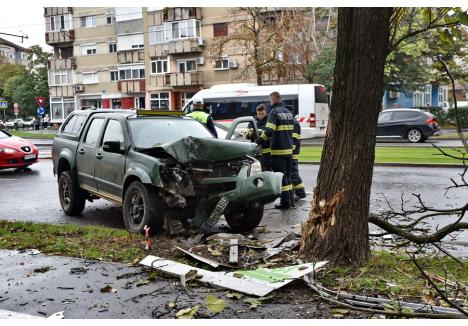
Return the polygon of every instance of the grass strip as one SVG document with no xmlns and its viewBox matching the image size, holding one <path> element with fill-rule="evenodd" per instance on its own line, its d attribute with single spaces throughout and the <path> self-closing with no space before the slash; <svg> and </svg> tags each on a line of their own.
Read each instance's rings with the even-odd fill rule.
<svg viewBox="0 0 468 326">
<path fill-rule="evenodd" d="M 47 133 L 38 133 L 25 131 L 13 130 L 9 130 L 8 132 L 13 135 L 23 138 L 36 139 L 53 139 L 55 136 L 55 134 Z"/>
<path fill-rule="evenodd" d="M 396 163 L 419 164 L 458 164 L 462 165 L 462 161 L 441 155 L 441 154 L 437 149 L 430 147 L 376 147 L 375 152 L 375 163 Z M 319 146 L 315 147 L 302 147 L 300 153 L 299 162 L 320 162 L 323 147 Z M 446 148 L 443 149 L 449 153 L 457 156 L 461 156 L 461 154 L 455 150 Z"/>
</svg>

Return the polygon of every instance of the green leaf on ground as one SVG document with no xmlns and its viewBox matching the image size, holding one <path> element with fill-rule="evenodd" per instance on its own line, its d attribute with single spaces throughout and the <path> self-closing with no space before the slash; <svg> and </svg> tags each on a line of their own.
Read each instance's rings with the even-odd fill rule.
<svg viewBox="0 0 468 326">
<path fill-rule="evenodd" d="M 151 283 L 150 282 L 149 280 L 140 280 L 138 281 L 134 284 L 138 287 Z"/>
<path fill-rule="evenodd" d="M 225 301 L 216 297 L 212 295 L 208 295 L 206 298 L 205 302 L 208 310 L 213 313 L 217 313 L 222 312 L 225 308 Z"/>
<path fill-rule="evenodd" d="M 196 314 L 200 307 L 201 306 L 197 305 L 195 307 L 182 309 L 176 313 L 176 318 L 179 319 L 193 319 L 195 314 Z"/>
<path fill-rule="evenodd" d="M 228 298 L 235 299 L 241 299 L 244 295 L 242 293 L 234 292 L 227 292 L 226 295 Z"/>
</svg>

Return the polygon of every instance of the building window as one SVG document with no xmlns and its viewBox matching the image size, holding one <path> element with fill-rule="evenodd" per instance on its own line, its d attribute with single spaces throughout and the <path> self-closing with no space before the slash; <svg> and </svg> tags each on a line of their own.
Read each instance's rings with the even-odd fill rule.
<svg viewBox="0 0 468 326">
<path fill-rule="evenodd" d="M 91 84 L 98 83 L 98 76 L 97 72 L 83 72 L 82 75 L 82 83 L 85 84 Z"/>
<path fill-rule="evenodd" d="M 222 70 L 229 69 L 229 58 L 227 57 L 223 57 L 218 60 L 215 61 L 215 69 L 218 70 Z"/>
<path fill-rule="evenodd" d="M 183 92 L 182 95 L 182 109 L 185 105 L 196 93 L 192 92 L 191 92 Z"/>
<path fill-rule="evenodd" d="M 111 102 L 112 108 L 113 109 L 120 109 L 121 107 L 121 99 L 112 99 L 112 104 Z"/>
<path fill-rule="evenodd" d="M 447 102 L 448 100 L 448 88 L 445 86 L 439 86 L 438 93 L 438 106 L 442 106 L 444 102 Z"/>
<path fill-rule="evenodd" d="M 112 24 L 116 22 L 116 18 L 115 15 L 110 15 L 106 16 L 107 25 L 108 24 Z"/>
<path fill-rule="evenodd" d="M 117 50 L 120 51 L 135 49 L 144 47 L 144 40 L 143 33 L 135 33 L 137 34 L 122 35 L 118 35 L 117 38 Z"/>
<path fill-rule="evenodd" d="M 46 31 L 52 31 L 69 30 L 72 28 L 71 21 L 72 23 L 72 18 L 70 14 L 66 14 L 68 15 L 63 15 L 51 16 L 46 18 Z"/>
<path fill-rule="evenodd" d="M 110 78 L 111 82 L 115 82 L 118 81 L 118 71 L 116 70 L 112 71 L 110 71 Z"/>
<path fill-rule="evenodd" d="M 157 25 L 159 26 L 155 26 L 149 27 L 149 44 L 153 44 L 162 43 L 163 41 L 164 33 L 163 29 L 163 25 Z"/>
<path fill-rule="evenodd" d="M 178 71 L 180 73 L 184 73 L 197 70 L 197 67 L 195 59 L 191 59 L 189 60 L 177 61 Z"/>
<path fill-rule="evenodd" d="M 68 85 L 72 83 L 72 71 L 70 70 L 51 70 L 53 71 L 49 71 L 49 86 L 57 86 Z"/>
<path fill-rule="evenodd" d="M 86 17 L 81 17 L 81 27 L 84 28 L 96 27 L 96 16 L 84 16 Z"/>
<path fill-rule="evenodd" d="M 81 46 L 81 52 L 83 56 L 94 55 L 96 55 L 96 46 L 95 44 L 93 45 L 89 45 Z"/>
<path fill-rule="evenodd" d="M 169 92 L 161 92 L 157 93 L 151 94 L 151 101 L 150 99 L 151 105 L 151 109 L 164 110 L 169 110 Z"/>
<path fill-rule="evenodd" d="M 227 23 L 216 23 L 218 24 L 213 24 L 213 35 L 214 37 L 218 37 L 227 36 L 228 34 L 228 27 Z"/>
<path fill-rule="evenodd" d="M 163 58 L 159 59 L 153 60 L 151 62 L 151 73 L 154 74 L 161 74 L 170 72 L 169 67 L 169 59 L 167 58 Z"/>
<path fill-rule="evenodd" d="M 427 106 L 425 105 L 429 104 L 429 106 L 432 106 L 432 100 L 431 102 L 432 96 L 432 85 L 426 85 L 425 88 L 424 97 L 424 101 L 423 106 Z"/>
<path fill-rule="evenodd" d="M 135 66 L 131 67 L 127 66 L 125 67 L 119 68 L 119 80 L 143 79 L 145 78 L 145 71 L 144 66 L 138 65 L 140 66 Z"/>
<path fill-rule="evenodd" d="M 51 97 L 50 101 L 51 109 L 51 120 L 54 120 L 63 121 L 75 108 L 74 98 L 72 97 Z"/>
<path fill-rule="evenodd" d="M 413 107 L 423 107 L 424 105 L 424 93 L 422 92 L 417 91 L 413 93 Z"/>
<path fill-rule="evenodd" d="M 144 48 L 144 44 L 134 44 L 130 47 L 133 49 L 140 48 Z"/>
<path fill-rule="evenodd" d="M 111 43 L 107 44 L 109 45 L 109 51 L 110 53 L 114 53 L 117 52 L 117 44 L 115 43 Z"/>
<path fill-rule="evenodd" d="M 153 26 L 149 28 L 149 44 L 155 44 L 167 42 L 180 39 L 199 37 L 201 36 L 200 31 L 200 21 L 193 19 L 188 20 L 183 20 L 176 22 L 168 22 L 163 25 Z"/>
</svg>

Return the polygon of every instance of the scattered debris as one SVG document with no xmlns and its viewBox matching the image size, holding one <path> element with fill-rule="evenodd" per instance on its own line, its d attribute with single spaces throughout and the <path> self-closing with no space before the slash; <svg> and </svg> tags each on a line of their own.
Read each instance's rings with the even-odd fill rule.
<svg viewBox="0 0 468 326">
<path fill-rule="evenodd" d="M 64 319 L 64 311 L 60 311 L 60 312 L 55 313 L 49 316 L 47 319 Z"/>
<path fill-rule="evenodd" d="M 150 284 L 150 281 L 148 280 L 140 280 L 136 282 L 135 285 L 137 287 L 139 287 L 145 285 Z"/>
<path fill-rule="evenodd" d="M 234 292 L 233 292 L 230 291 L 225 293 L 226 297 L 233 299 L 239 299 L 243 298 L 244 295 L 242 293 Z"/>
<path fill-rule="evenodd" d="M 70 274 L 75 275 L 79 275 L 86 274 L 89 269 L 82 267 L 77 267 L 75 268 L 71 268 L 70 270 Z"/>
<path fill-rule="evenodd" d="M 111 287 L 113 286 L 107 285 L 99 290 L 103 293 L 113 292 L 111 293 L 115 293 L 118 291 L 115 289 Z"/>
<path fill-rule="evenodd" d="M 208 295 L 206 298 L 205 302 L 208 310 L 211 312 L 216 314 L 217 313 L 222 312 L 225 308 L 225 301 L 216 297 L 212 295 Z"/>
<path fill-rule="evenodd" d="M 152 241 L 150 235 L 150 226 L 149 228 L 146 224 L 144 227 L 145 237 L 146 244 L 145 246 L 145 250 L 149 251 L 151 249 Z"/>
<path fill-rule="evenodd" d="M 272 257 L 284 251 L 285 250 L 291 250 L 298 246 L 299 246 L 299 240 L 291 240 L 281 244 L 279 247 L 275 248 L 268 248 L 265 250 L 266 256 L 262 258 L 264 259 L 264 260 Z"/>
<path fill-rule="evenodd" d="M 72 287 L 64 287 L 61 286 L 57 287 L 57 289 L 64 290 L 73 290 L 76 288 Z"/>
<path fill-rule="evenodd" d="M 307 274 L 314 272 L 325 265 L 327 262 L 322 262 L 290 266 L 277 269 L 264 269 L 249 271 L 242 271 L 236 272 L 242 277 L 236 278 L 233 273 L 219 272 L 213 272 L 191 266 L 151 255 L 143 259 L 139 264 L 154 268 L 165 273 L 181 277 L 194 270 L 200 275 L 197 279 L 201 282 L 210 284 L 251 295 L 262 297 L 279 288 L 289 283 L 293 280 L 302 277 Z M 306 269 L 298 270 L 303 266 L 307 266 Z"/>
<path fill-rule="evenodd" d="M 195 314 L 196 314 L 200 307 L 201 306 L 197 305 L 191 308 L 186 308 L 181 310 L 176 313 L 176 318 L 181 319 L 193 319 Z"/>
<path fill-rule="evenodd" d="M 238 263 L 238 240 L 236 239 L 231 239 L 230 241 L 229 260 L 230 263 Z"/>
<path fill-rule="evenodd" d="M 183 249 L 179 247 L 175 247 L 179 250 L 190 256 L 195 259 L 199 261 L 207 264 L 215 268 L 217 268 L 220 266 L 231 267 L 223 264 L 218 262 L 201 256 L 191 252 Z"/>
<path fill-rule="evenodd" d="M 202 239 L 204 235 L 203 233 L 199 233 L 199 234 L 193 236 L 189 238 L 188 238 L 186 242 L 191 245 L 200 243 L 200 242 Z"/>
<path fill-rule="evenodd" d="M 202 231 L 205 233 L 209 233 L 217 223 L 219 220 L 222 214 L 229 203 L 229 198 L 225 196 L 222 196 L 216 205 L 212 212 L 208 218 L 204 223 L 202 226 Z"/>
<path fill-rule="evenodd" d="M 259 306 L 264 302 L 274 297 L 272 296 L 265 296 L 267 297 L 253 298 L 249 297 L 242 300 L 245 302 L 249 304 L 250 304 L 250 309 L 255 309 Z"/>
<path fill-rule="evenodd" d="M 49 266 L 45 266 L 43 267 L 34 269 L 33 272 L 36 273 L 45 273 L 51 270 L 52 268 Z"/>
<path fill-rule="evenodd" d="M 9 299 L 9 297 L 4 297 L 0 296 L 0 302 L 1 302 L 5 301 Z"/>
<path fill-rule="evenodd" d="M 189 282 L 198 278 L 200 278 L 200 275 L 198 275 L 197 270 L 193 269 L 191 271 L 190 269 L 187 273 L 180 275 L 180 280 L 183 287 L 186 287 Z"/>
<path fill-rule="evenodd" d="M 217 241 L 221 243 L 219 244 L 227 244 L 229 243 L 231 239 L 237 239 L 239 242 L 239 244 L 245 244 L 245 243 L 250 240 L 244 236 L 240 234 L 221 233 L 217 233 L 215 234 L 210 236 L 205 239 L 208 241 Z"/>
<path fill-rule="evenodd" d="M 64 304 L 68 304 L 76 302 L 72 299 L 65 299 L 61 301 L 63 305 Z"/>
</svg>

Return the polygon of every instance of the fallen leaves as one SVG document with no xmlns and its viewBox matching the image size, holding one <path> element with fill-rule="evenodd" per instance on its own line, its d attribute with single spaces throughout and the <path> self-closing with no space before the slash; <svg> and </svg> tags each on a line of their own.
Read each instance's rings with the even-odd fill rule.
<svg viewBox="0 0 468 326">
<path fill-rule="evenodd" d="M 255 309 L 259 306 L 264 302 L 274 297 L 272 296 L 267 296 L 263 297 L 257 298 L 248 297 L 242 300 L 245 302 L 249 304 L 250 304 L 250 309 Z"/>
<path fill-rule="evenodd" d="M 135 286 L 138 287 L 149 284 L 150 282 L 150 280 L 140 280 L 136 282 L 135 281 Z"/>
<path fill-rule="evenodd" d="M 176 313 L 176 318 L 179 319 L 193 319 L 200 307 L 201 306 L 197 305 L 196 306 L 189 308 L 182 309 Z"/>
<path fill-rule="evenodd" d="M 217 313 L 221 312 L 225 309 L 225 305 L 226 305 L 224 300 L 220 299 L 213 295 L 208 295 L 206 298 L 205 303 L 207 307 L 208 310 L 213 313 Z"/>
</svg>

